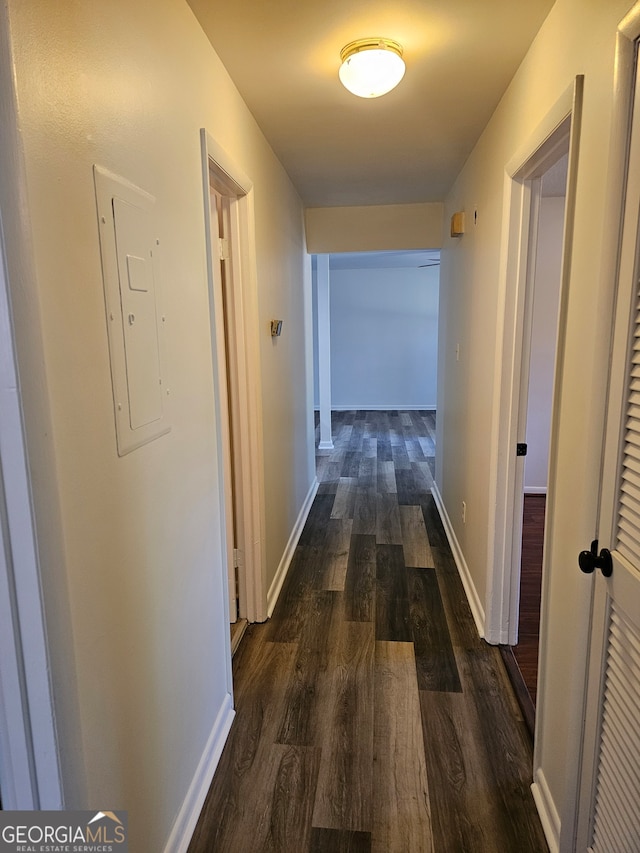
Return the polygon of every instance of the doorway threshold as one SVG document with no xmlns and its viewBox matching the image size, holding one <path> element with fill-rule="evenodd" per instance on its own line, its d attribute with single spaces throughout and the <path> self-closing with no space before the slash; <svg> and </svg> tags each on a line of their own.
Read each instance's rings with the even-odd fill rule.
<svg viewBox="0 0 640 853">
<path fill-rule="evenodd" d="M 238 648 L 248 626 L 248 622 L 247 619 L 239 619 L 230 625 L 231 647 L 232 658 Z"/>
<path fill-rule="evenodd" d="M 506 645 L 500 645 L 499 648 L 505 667 L 532 742 L 533 743 L 535 727 L 535 706 L 526 684 L 513 650 L 513 647 Z"/>
</svg>

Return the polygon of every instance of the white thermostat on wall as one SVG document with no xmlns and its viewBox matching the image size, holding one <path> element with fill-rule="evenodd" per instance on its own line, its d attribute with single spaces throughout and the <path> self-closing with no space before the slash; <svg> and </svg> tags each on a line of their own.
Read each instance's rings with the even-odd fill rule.
<svg viewBox="0 0 640 853">
<path fill-rule="evenodd" d="M 153 217 L 155 199 L 143 190 L 98 166 L 94 166 L 94 173 L 109 348 L 118 452 L 121 456 L 170 431 L 165 410 L 166 385 L 163 381 L 162 337 L 164 317 L 159 306 L 158 280 L 160 245 L 154 236 Z"/>
</svg>

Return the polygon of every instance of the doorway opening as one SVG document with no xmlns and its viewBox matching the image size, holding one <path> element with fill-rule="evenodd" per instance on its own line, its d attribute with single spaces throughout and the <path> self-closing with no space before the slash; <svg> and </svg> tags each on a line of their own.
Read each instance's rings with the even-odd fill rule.
<svg viewBox="0 0 640 853">
<path fill-rule="evenodd" d="M 485 639 L 492 644 L 510 647 L 518 645 L 521 592 L 521 566 L 527 442 L 545 448 L 540 466 L 547 476 L 539 488 L 546 489 L 542 548 L 538 547 L 542 570 L 541 595 L 541 622 L 533 643 L 539 650 L 535 727 L 539 727 L 544 711 L 544 668 L 546 641 L 544 618 L 548 571 L 546 562 L 553 536 L 554 483 L 557 465 L 556 434 L 560 408 L 559 381 L 562 371 L 571 259 L 583 84 L 583 78 L 578 76 L 505 168 L 505 217 L 501 282 L 499 329 L 496 350 L 496 389 L 491 463 L 492 477 L 489 499 L 493 513 L 488 554 L 489 578 L 486 603 Z M 565 191 L 564 202 L 554 202 L 557 208 L 550 227 L 557 249 L 555 284 L 550 290 L 556 307 L 542 311 L 548 332 L 547 341 L 541 345 L 534 330 L 536 290 L 541 297 L 541 287 L 536 288 L 536 271 L 547 258 L 536 251 L 546 226 L 540 212 L 548 206 L 542 191 L 545 175 L 549 184 L 555 174 Z M 547 366 L 544 388 L 545 406 L 537 399 L 540 391 L 532 374 L 535 352 L 542 347 Z M 545 426 L 536 423 L 536 417 L 546 407 Z M 529 398 L 537 411 L 529 412 Z"/>
<path fill-rule="evenodd" d="M 230 629 L 230 651 L 237 647 L 247 623 L 266 620 L 267 607 L 264 577 L 264 488 L 258 340 L 258 319 L 252 183 L 204 129 L 201 133 L 205 198 L 205 218 L 213 369 L 215 389 L 218 465 L 220 473 L 220 503 L 224 520 L 225 588 Z"/>
<path fill-rule="evenodd" d="M 314 402 L 319 463 L 334 450 L 331 432 L 331 412 L 419 411 L 436 412 L 438 307 L 440 251 L 436 250 L 415 250 L 344 253 L 314 256 L 312 265 L 314 364 Z"/>
<path fill-rule="evenodd" d="M 520 537 L 513 544 L 519 546 L 518 617 L 516 642 L 503 649 L 503 656 L 530 732 L 534 731 L 538 668 L 544 537 L 555 363 L 556 359 L 569 142 L 566 137 L 564 149 L 558 151 L 559 159 L 540 176 L 531 180 L 531 219 L 529 252 L 530 262 L 527 269 L 518 420 L 519 437 L 525 435 L 519 451 L 525 453 L 522 493 L 515 496 L 514 519 L 520 520 Z M 513 560 L 518 564 L 516 553 Z"/>
</svg>

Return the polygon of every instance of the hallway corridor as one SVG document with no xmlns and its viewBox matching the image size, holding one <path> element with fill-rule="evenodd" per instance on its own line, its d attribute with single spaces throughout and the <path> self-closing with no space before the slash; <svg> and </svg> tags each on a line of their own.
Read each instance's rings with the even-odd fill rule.
<svg viewBox="0 0 640 853">
<path fill-rule="evenodd" d="M 236 717 L 188 853 L 245 853 L 250 850 L 277 853 L 427 853 L 535 853 L 548 850 L 530 791 L 531 757 L 529 740 L 498 651 L 479 640 L 432 495 L 435 417 L 429 412 L 334 412 L 334 451 L 318 453 L 319 489 L 271 621 L 250 626 L 234 660 Z"/>
</svg>

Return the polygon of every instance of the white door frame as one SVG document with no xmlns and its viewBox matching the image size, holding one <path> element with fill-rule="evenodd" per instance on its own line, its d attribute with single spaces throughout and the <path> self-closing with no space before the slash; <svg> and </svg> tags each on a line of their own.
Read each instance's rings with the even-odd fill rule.
<svg viewBox="0 0 640 853">
<path fill-rule="evenodd" d="M 558 329 L 565 329 L 571 256 L 583 83 L 583 76 L 578 76 L 545 117 L 536 130 L 506 166 L 504 182 L 504 215 L 499 301 L 501 308 L 498 320 L 495 367 L 496 393 L 494 397 L 491 451 L 490 505 L 494 515 L 489 520 L 488 564 L 489 569 L 484 636 L 492 644 L 514 644 L 517 635 L 521 536 L 521 519 L 516 513 L 521 511 L 524 460 L 516 458 L 516 443 L 524 439 L 518 435 L 522 385 L 527 290 L 534 271 L 536 221 L 534 216 L 539 192 L 539 178 L 559 158 L 561 149 L 569 143 L 569 156 L 562 258 Z M 560 331 L 557 344 L 549 461 L 549 483 L 552 483 L 556 464 L 555 452 L 559 405 L 557 379 L 562 369 L 564 337 Z M 553 494 L 551 490 L 547 498 L 548 518 L 553 516 Z M 544 541 L 551 541 L 551 524 L 547 522 Z"/>
<path fill-rule="evenodd" d="M 219 366 L 215 343 L 220 340 L 223 319 L 215 309 L 216 303 L 215 283 L 218 252 L 212 244 L 210 200 L 210 186 L 212 177 L 230 203 L 230 234 L 232 265 L 230 279 L 233 303 L 233 336 L 237 358 L 235 365 L 238 415 L 234 420 L 234 443 L 239 448 L 236 485 L 241 558 L 238 573 L 240 601 L 240 617 L 252 622 L 266 621 L 267 613 L 265 537 L 264 474 L 257 277 L 253 183 L 206 130 L 201 129 L 201 140 L 206 236 L 207 271 L 210 305 L 210 320 L 214 377 L 218 376 Z M 219 471 L 224 471 L 224 454 L 220 439 L 222 432 L 221 394 L 215 389 Z M 220 505 L 225 507 L 225 485 L 221 482 Z M 224 552 L 228 555 L 229 545 L 225 534 Z"/>
<path fill-rule="evenodd" d="M 31 493 L 31 486 L 23 427 L 21 394 L 17 376 L 8 277 L 2 230 L 0 222 L 0 790 L 4 809 L 59 809 L 64 807 L 46 631 Z"/>
<path fill-rule="evenodd" d="M 11 290 L 22 300 L 20 307 L 34 295 L 26 293 L 25 283 L 30 280 L 33 262 L 28 240 L 22 155 L 19 145 L 12 68 L 12 50 L 8 12 L 4 3 L 0 9 L 0 154 L 2 177 L 0 181 L 0 384 L 0 788 L 4 809 L 61 809 L 65 807 L 52 684 L 33 499 L 24 425 L 23 402 L 18 376 L 15 331 L 11 306 Z M 32 320 L 35 313 L 32 308 L 25 314 Z M 30 380 L 38 382 L 30 372 Z"/>
</svg>

